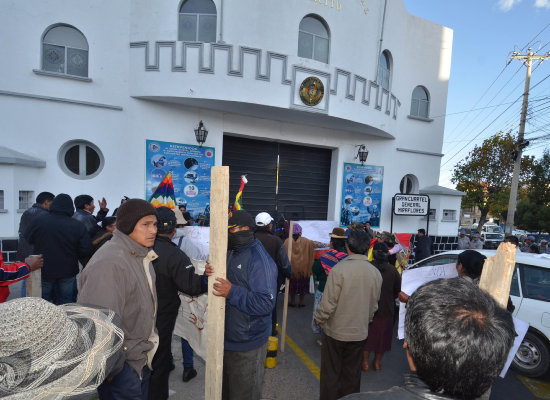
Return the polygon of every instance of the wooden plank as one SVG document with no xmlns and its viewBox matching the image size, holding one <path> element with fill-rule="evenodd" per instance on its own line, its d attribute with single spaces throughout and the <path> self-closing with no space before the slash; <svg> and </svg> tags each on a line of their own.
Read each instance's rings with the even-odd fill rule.
<svg viewBox="0 0 550 400">
<path fill-rule="evenodd" d="M 495 256 L 486 259 L 481 275 L 479 287 L 490 294 L 500 306 L 506 309 L 508 303 L 510 288 L 515 266 L 516 258 L 516 246 L 511 243 L 502 242 L 499 246 Z"/>
<path fill-rule="evenodd" d="M 210 215 L 210 240 L 209 245 L 210 262 L 214 269 L 214 275 L 208 279 L 208 304 L 207 333 L 207 347 L 205 381 L 205 400 L 221 400 L 222 393 L 225 313 L 226 298 L 213 295 L 213 286 L 217 277 L 226 278 L 226 265 L 228 234 L 229 177 L 229 167 L 219 166 L 211 168 Z"/>
<path fill-rule="evenodd" d="M 26 297 L 42 297 L 41 282 L 41 269 L 38 269 L 31 272 L 26 280 Z"/>
<path fill-rule="evenodd" d="M 284 298 L 283 319 L 282 329 L 281 348 L 281 352 L 285 352 L 286 332 L 287 324 L 288 302 L 289 285 L 290 285 L 288 277 L 285 281 L 285 294 Z M 289 229 L 289 239 L 287 253 L 290 264 L 291 263 L 292 247 L 293 240 L 292 235 L 294 222 L 290 220 Z"/>
</svg>

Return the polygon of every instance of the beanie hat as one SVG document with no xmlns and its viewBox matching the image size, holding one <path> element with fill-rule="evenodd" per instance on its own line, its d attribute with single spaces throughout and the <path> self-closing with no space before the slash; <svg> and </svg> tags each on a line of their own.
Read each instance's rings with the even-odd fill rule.
<svg viewBox="0 0 550 400">
<path fill-rule="evenodd" d="M 127 201 L 120 206 L 117 212 L 117 229 L 121 232 L 127 235 L 132 233 L 138 221 L 142 218 L 149 215 L 156 215 L 156 210 L 153 205 L 146 201 L 141 199 L 134 198 Z"/>
<path fill-rule="evenodd" d="M 300 224 L 299 226 L 299 224 L 295 222 L 293 225 L 293 234 L 301 234 L 302 232 L 302 228 Z"/>
<path fill-rule="evenodd" d="M 157 226 L 157 232 L 160 234 L 170 234 L 174 231 L 177 222 L 175 213 L 169 208 L 164 206 L 156 208 L 158 221 Z"/>
</svg>

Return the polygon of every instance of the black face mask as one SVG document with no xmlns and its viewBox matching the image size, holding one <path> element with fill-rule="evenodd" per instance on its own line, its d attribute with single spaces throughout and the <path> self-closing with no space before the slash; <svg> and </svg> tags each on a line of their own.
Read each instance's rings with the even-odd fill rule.
<svg viewBox="0 0 550 400">
<path fill-rule="evenodd" d="M 241 247 L 250 243 L 254 240 L 254 233 L 249 230 L 244 230 L 233 233 L 229 232 L 228 239 L 228 249 L 231 250 Z"/>
</svg>

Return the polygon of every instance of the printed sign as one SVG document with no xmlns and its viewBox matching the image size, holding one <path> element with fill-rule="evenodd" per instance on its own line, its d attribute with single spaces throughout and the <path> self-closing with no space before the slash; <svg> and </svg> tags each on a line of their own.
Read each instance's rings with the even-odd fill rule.
<svg viewBox="0 0 550 400">
<path fill-rule="evenodd" d="M 214 164 L 215 149 L 211 147 L 205 147 L 160 141 L 146 140 L 146 199 L 149 199 L 168 171 L 172 169 L 172 175 L 176 205 L 185 204 L 189 213 L 195 220 L 200 215 L 209 215 L 210 187 L 211 168 Z"/>
<path fill-rule="evenodd" d="M 394 209 L 393 211 L 395 215 L 416 216 L 424 216 L 428 215 L 429 211 L 429 196 L 423 195 L 416 195 L 396 194 L 394 197 Z"/>
<path fill-rule="evenodd" d="M 372 228 L 379 228 L 380 224 L 380 218 L 384 167 L 378 166 L 344 163 L 344 172 L 342 188 L 342 199 L 340 219 L 340 226 L 347 226 L 353 222 L 359 222 L 364 223 L 370 221 Z"/>
</svg>

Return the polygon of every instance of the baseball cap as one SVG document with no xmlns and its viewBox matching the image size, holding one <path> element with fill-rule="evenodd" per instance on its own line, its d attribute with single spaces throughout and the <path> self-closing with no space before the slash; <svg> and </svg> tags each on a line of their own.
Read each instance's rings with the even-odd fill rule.
<svg viewBox="0 0 550 400">
<path fill-rule="evenodd" d="M 247 212 L 243 210 L 237 210 L 232 212 L 228 222 L 228 230 L 237 226 L 247 226 L 250 228 L 254 228 L 255 222 L 251 215 Z"/>
<path fill-rule="evenodd" d="M 535 237 L 531 235 L 527 237 L 527 240 L 529 240 L 533 242 L 535 241 Z"/>
<path fill-rule="evenodd" d="M 258 226 L 268 226 L 273 220 L 273 218 L 266 212 L 262 212 L 258 214 L 257 215 L 255 219 L 255 224 Z"/>
</svg>

